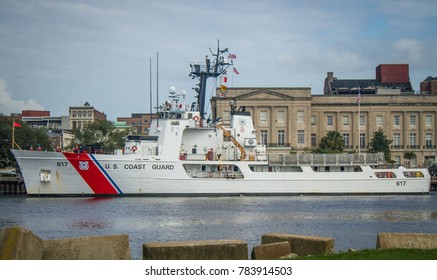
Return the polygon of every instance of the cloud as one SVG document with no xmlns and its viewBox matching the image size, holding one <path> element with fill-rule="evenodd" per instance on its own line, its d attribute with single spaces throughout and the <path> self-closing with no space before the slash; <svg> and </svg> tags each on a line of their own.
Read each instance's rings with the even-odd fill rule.
<svg viewBox="0 0 437 280">
<path fill-rule="evenodd" d="M 0 112 L 6 115 L 10 115 L 12 113 L 21 113 L 22 110 L 45 110 L 44 106 L 40 104 L 34 99 L 30 99 L 26 101 L 20 100 L 14 100 L 10 92 L 8 92 L 6 85 L 7 85 L 6 81 L 0 78 Z"/>
<path fill-rule="evenodd" d="M 190 61 L 203 61 L 210 47 L 213 51 L 219 38 L 221 47 L 227 47 L 239 57 L 234 64 L 241 74 L 233 80 L 232 86 L 311 86 L 314 93 L 321 93 L 326 72 L 332 71 L 341 78 L 373 78 L 375 66 L 384 63 L 410 63 L 411 78 L 431 75 L 436 71 L 435 63 L 437 56 L 436 39 L 429 35 L 435 24 L 436 0 L 380 0 L 376 1 L 358 0 L 348 4 L 342 0 L 323 1 L 319 0 L 298 1 L 228 0 L 220 2 L 192 0 L 186 1 L 169 0 L 165 1 L 103 1 L 47 0 L 27 1 L 7 1 L 0 11 L 0 77 L 9 82 L 8 90 L 15 94 L 14 99 L 29 100 L 8 102 L 27 106 L 36 100 L 51 110 L 52 115 L 65 115 L 68 107 L 88 100 L 111 119 L 135 112 L 149 111 L 149 59 L 152 58 L 153 107 L 157 104 L 155 92 L 159 92 L 160 103 L 165 98 L 169 86 L 175 86 L 179 90 L 187 90 L 188 98 L 194 98 L 193 86 L 197 82 L 187 78 Z M 157 80 L 156 55 L 159 51 L 159 86 Z M 2 101 L 0 109 L 15 108 Z M 2 100 L 7 91 L 3 85 Z"/>
<path fill-rule="evenodd" d="M 413 62 L 420 61 L 422 57 L 422 53 L 424 45 L 423 43 L 417 40 L 403 38 L 405 39 L 400 39 L 395 41 L 393 46 L 394 52 L 394 56 L 398 58 L 403 58 L 408 60 L 409 61 Z"/>
</svg>

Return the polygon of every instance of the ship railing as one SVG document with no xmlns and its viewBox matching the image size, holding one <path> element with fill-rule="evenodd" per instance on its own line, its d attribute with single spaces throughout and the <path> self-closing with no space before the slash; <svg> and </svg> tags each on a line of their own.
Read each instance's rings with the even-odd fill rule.
<svg viewBox="0 0 437 280">
<path fill-rule="evenodd" d="M 379 165 L 384 164 L 384 153 L 370 154 L 308 154 L 304 153 L 302 154 L 270 154 L 268 158 L 269 164 L 274 165 L 355 165 L 359 164 L 368 165 Z"/>
</svg>

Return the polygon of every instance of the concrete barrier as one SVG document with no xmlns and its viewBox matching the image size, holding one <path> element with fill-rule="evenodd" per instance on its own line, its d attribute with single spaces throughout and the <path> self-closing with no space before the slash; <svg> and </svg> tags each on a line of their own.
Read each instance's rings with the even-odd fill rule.
<svg viewBox="0 0 437 280">
<path fill-rule="evenodd" d="M 333 238 L 314 236 L 310 236 L 296 235 L 276 233 L 268 233 L 263 235 L 261 240 L 261 244 L 267 244 L 285 241 L 289 242 L 291 251 L 291 253 L 294 253 L 300 256 L 315 255 L 323 255 L 330 254 L 334 253 L 334 240 Z"/>
<path fill-rule="evenodd" d="M 379 233 L 377 237 L 377 243 L 376 248 L 379 249 L 426 249 L 424 250 L 433 249 L 437 249 L 437 234 L 415 233 Z"/>
<path fill-rule="evenodd" d="M 143 260 L 248 260 L 248 246 L 246 242 L 241 240 L 207 240 L 205 241 L 170 242 L 161 242 L 143 243 Z"/>
<path fill-rule="evenodd" d="M 291 250 L 290 245 L 288 241 L 284 241 L 282 242 L 273 243 L 258 245 L 253 247 L 252 254 L 252 259 L 261 260 L 272 260 L 287 256 L 291 254 Z"/>
<path fill-rule="evenodd" d="M 21 227 L 9 227 L 0 229 L 0 260 L 41 260 L 43 256 L 44 244 L 43 240 L 34 234 L 29 230 Z"/>
<path fill-rule="evenodd" d="M 44 250 L 43 259 L 48 260 L 129 260 L 131 257 L 128 235 L 115 235 L 113 236 L 97 236 L 89 237 L 71 238 L 47 240 L 43 241 L 45 246 Z"/>
</svg>

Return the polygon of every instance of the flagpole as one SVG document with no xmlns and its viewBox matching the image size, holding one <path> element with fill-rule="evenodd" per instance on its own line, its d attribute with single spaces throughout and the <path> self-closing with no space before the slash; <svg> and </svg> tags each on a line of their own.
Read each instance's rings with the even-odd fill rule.
<svg viewBox="0 0 437 280">
<path fill-rule="evenodd" d="M 358 85 L 358 154 L 360 155 L 361 146 L 360 139 L 361 141 L 360 134 L 360 109 L 361 97 L 360 92 L 360 88 Z"/>
<path fill-rule="evenodd" d="M 15 144 L 14 138 L 14 134 L 15 122 L 13 118 L 12 119 L 12 149 L 14 149 L 14 142 Z"/>
</svg>

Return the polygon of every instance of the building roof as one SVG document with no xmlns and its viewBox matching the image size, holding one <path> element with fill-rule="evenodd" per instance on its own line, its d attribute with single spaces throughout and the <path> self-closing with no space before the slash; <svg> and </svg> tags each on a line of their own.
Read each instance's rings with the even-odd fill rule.
<svg viewBox="0 0 437 280">
<path fill-rule="evenodd" d="M 374 94 L 378 88 L 397 89 L 401 89 L 401 91 L 412 91 L 411 83 L 382 83 L 375 79 L 340 79 L 334 78 L 330 83 L 331 92 L 341 94 L 354 94 L 358 93 L 358 88 L 360 91 L 360 93 L 364 94 L 368 93 L 370 94 Z"/>
<path fill-rule="evenodd" d="M 426 81 L 437 80 L 437 77 L 428 76 L 424 81 Z"/>
</svg>

